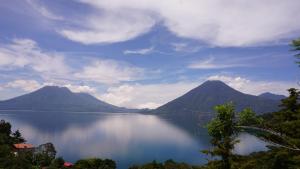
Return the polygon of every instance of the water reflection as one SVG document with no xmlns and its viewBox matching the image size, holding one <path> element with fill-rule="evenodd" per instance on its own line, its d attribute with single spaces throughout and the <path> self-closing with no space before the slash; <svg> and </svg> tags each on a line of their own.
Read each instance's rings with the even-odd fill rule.
<svg viewBox="0 0 300 169">
<path fill-rule="evenodd" d="M 151 115 L 131 114 L 87 113 L 54 113 L 50 114 L 32 113 L 18 113 L 0 114 L 0 118 L 8 121 L 12 123 L 14 129 L 20 129 L 24 137 L 31 143 L 36 145 L 47 142 L 52 142 L 58 151 L 58 155 L 63 157 L 67 160 L 74 161 L 80 158 L 92 157 L 111 158 L 117 161 L 119 168 L 125 168 L 129 165 L 147 162 L 154 160 L 163 161 L 171 158 L 177 161 L 182 161 L 194 164 L 200 164 L 206 162 L 204 155 L 198 151 L 209 148 L 209 138 L 205 129 L 199 127 L 199 124 L 191 125 L 181 125 L 171 120 Z M 265 145 L 257 139 L 246 134 L 241 135 L 241 143 L 237 146 L 235 151 L 242 154 L 248 153 L 254 150 L 260 150 Z M 186 126 L 199 128 L 198 133 L 188 132 L 186 131 L 195 131 L 194 129 L 188 130 Z M 254 146 L 249 146 L 249 143 Z"/>
</svg>

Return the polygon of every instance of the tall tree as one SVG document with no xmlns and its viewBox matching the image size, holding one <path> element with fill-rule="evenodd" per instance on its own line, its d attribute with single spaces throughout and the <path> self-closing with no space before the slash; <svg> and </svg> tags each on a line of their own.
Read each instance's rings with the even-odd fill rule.
<svg viewBox="0 0 300 169">
<path fill-rule="evenodd" d="M 299 110 L 300 106 L 298 102 L 299 102 L 299 94 L 298 90 L 294 88 L 290 88 L 289 90 L 288 88 L 289 95 L 290 96 L 282 100 L 282 102 L 280 106 L 282 107 L 281 113 L 283 117 L 282 121 L 283 120 L 288 120 L 286 121 L 294 120 L 295 116 Z"/>
<path fill-rule="evenodd" d="M 231 157 L 234 146 L 238 141 L 236 138 L 238 132 L 238 128 L 236 128 L 235 116 L 234 107 L 232 103 L 227 103 L 229 104 L 220 105 L 215 107 L 215 109 L 217 113 L 216 118 L 215 118 L 210 122 L 209 122 L 207 126 L 209 135 L 212 136 L 211 143 L 214 147 L 213 149 L 208 151 L 204 151 L 204 153 L 210 154 L 213 156 L 219 156 L 222 158 L 221 162 L 221 168 L 224 169 L 230 169 L 231 167 Z"/>
</svg>

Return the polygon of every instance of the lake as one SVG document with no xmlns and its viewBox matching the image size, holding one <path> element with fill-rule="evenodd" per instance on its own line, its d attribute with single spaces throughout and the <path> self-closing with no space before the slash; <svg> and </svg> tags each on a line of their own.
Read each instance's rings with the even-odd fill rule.
<svg viewBox="0 0 300 169">
<path fill-rule="evenodd" d="M 153 115 L 148 115 L 129 113 L 86 113 L 32 112 L 0 112 L 0 119 L 4 119 L 12 124 L 14 130 L 19 129 L 28 142 L 36 146 L 43 143 L 50 142 L 54 144 L 57 151 L 57 156 L 61 156 L 67 161 L 75 162 L 77 159 L 90 157 L 109 158 L 115 160 L 119 169 L 128 168 L 128 166 L 135 164 L 140 164 L 154 160 L 163 161 L 170 159 L 180 162 L 185 162 L 196 165 L 206 163 L 206 156 L 199 151 L 210 148 L 209 137 L 205 128 L 201 127 L 205 124 L 190 122 L 178 122 L 178 119 L 174 120 Z M 243 133 L 239 136 L 241 141 L 235 148 L 235 152 L 241 154 L 247 154 L 254 151 L 266 150 L 266 143 L 248 134 Z"/>
</svg>

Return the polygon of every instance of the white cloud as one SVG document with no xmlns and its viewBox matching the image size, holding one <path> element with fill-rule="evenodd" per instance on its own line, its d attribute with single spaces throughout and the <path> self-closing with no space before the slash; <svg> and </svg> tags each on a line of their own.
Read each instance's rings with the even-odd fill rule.
<svg viewBox="0 0 300 169">
<path fill-rule="evenodd" d="M 29 68 L 33 71 L 38 73 L 46 78 L 55 76 L 56 77 L 62 77 L 70 72 L 70 68 L 65 62 L 64 56 L 54 53 L 44 51 L 40 49 L 35 41 L 28 39 L 14 39 L 11 44 L 3 44 L 0 48 L 0 63 L 1 69 L 9 69 L 24 68 Z"/>
<path fill-rule="evenodd" d="M 238 76 L 229 76 L 219 75 L 215 75 L 207 78 L 207 80 L 220 80 L 224 82 L 235 89 L 243 92 L 249 94 L 258 95 L 265 92 L 271 92 L 277 94 L 282 94 L 287 95 L 287 89 L 293 87 L 297 88 L 297 83 L 295 82 L 275 81 L 252 80 Z"/>
<path fill-rule="evenodd" d="M 145 55 L 150 53 L 153 52 L 154 48 L 155 47 L 150 47 L 148 48 L 139 49 L 133 50 L 126 50 L 123 52 L 125 55 L 130 54 L 134 54 Z"/>
<path fill-rule="evenodd" d="M 81 68 L 75 68 L 73 64 L 79 61 L 70 59 L 65 60 L 65 55 L 47 51 L 41 49 L 35 41 L 28 39 L 14 39 L 11 44 L 3 44 L 0 48 L 0 70 L 14 72 L 12 71 L 17 71 L 18 75 L 24 73 L 31 78 L 38 77 L 44 80 L 45 82 L 62 86 L 68 84 L 74 84 L 74 81 L 80 81 L 93 82 L 107 85 L 143 79 L 144 69 L 128 64 L 128 63 L 115 60 L 95 59 L 91 59 L 91 63 L 82 62 Z M 78 87 L 73 86 L 69 86 L 76 91 L 85 91 L 92 92 L 85 86 Z M 16 78 L 7 78 L 10 79 L 19 79 L 15 74 Z M 81 57 L 81 61 L 85 59 Z"/>
<path fill-rule="evenodd" d="M 95 94 L 96 90 L 97 92 L 96 88 L 88 86 L 89 85 L 77 85 L 67 84 L 63 86 L 68 88 L 73 92 L 80 93 L 84 93 Z"/>
<path fill-rule="evenodd" d="M 24 91 L 29 92 L 36 90 L 42 86 L 40 83 L 34 80 L 25 80 L 19 79 L 21 80 L 17 80 L 10 82 L 9 82 L 3 87 L 7 88 L 11 88 L 20 89 Z"/>
<path fill-rule="evenodd" d="M 161 23 L 169 30 L 180 37 L 200 40 L 212 45 L 223 46 L 248 46 L 275 43 L 282 39 L 294 37 L 298 35 L 300 31 L 300 22 L 296 22 L 300 17 L 298 14 L 300 4 L 300 0 L 267 0 L 263 1 L 259 0 L 243 1 L 229 0 L 225 2 L 221 0 L 188 0 L 184 1 L 164 0 L 130 0 L 126 1 L 120 0 L 81 0 L 82 3 L 88 4 L 95 8 L 101 10 L 101 15 L 95 13 L 86 18 L 93 18 L 88 20 L 81 22 L 88 27 L 86 30 L 76 30 L 64 29 L 61 33 L 69 39 L 86 44 L 97 43 L 107 43 L 118 42 L 132 39 L 144 33 L 148 32 L 155 23 Z"/>
<path fill-rule="evenodd" d="M 199 83 L 182 82 L 177 83 L 151 84 L 124 84 L 116 87 L 112 87 L 108 88 L 107 92 L 101 95 L 98 95 L 98 98 L 115 105 L 128 107 L 135 108 L 155 108 L 172 100 L 182 95 L 191 89 L 197 86 Z"/>
<path fill-rule="evenodd" d="M 126 41 L 135 38 L 140 35 L 148 32 L 155 23 L 155 21 L 152 17 L 140 12 L 132 12 L 127 10 L 120 12 L 119 11 L 109 12 L 101 15 L 95 14 L 95 16 L 87 16 L 87 19 L 83 22 L 86 28 L 82 29 L 67 28 L 58 32 L 67 38 L 73 41 L 79 42 L 85 44 L 106 43 L 110 43 Z"/>
<path fill-rule="evenodd" d="M 195 61 L 187 66 L 189 67 L 187 68 L 194 69 L 222 69 L 226 68 L 241 67 L 245 67 L 250 66 L 250 64 L 238 63 L 238 60 L 235 59 L 226 60 L 224 59 L 219 58 L 218 60 L 214 59 L 216 58 L 211 56 L 206 59 L 201 60 L 197 61 Z M 242 60 L 240 59 L 239 59 L 240 62 Z"/>
<path fill-rule="evenodd" d="M 118 62 L 114 60 L 104 60 L 96 59 L 98 60 L 94 60 L 92 64 L 84 67 L 82 71 L 75 74 L 74 76 L 79 79 L 90 81 L 92 81 L 105 84 L 115 84 L 126 81 L 134 81 L 138 79 L 143 78 L 142 77 L 144 70 L 141 68 L 135 67 L 131 65 L 129 65 L 125 63 Z"/>
</svg>

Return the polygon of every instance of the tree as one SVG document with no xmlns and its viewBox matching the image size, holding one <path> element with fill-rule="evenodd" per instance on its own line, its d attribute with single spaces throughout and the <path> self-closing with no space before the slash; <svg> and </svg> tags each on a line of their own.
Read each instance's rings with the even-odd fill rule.
<svg viewBox="0 0 300 169">
<path fill-rule="evenodd" d="M 260 124 L 262 124 L 263 120 L 262 118 L 258 118 L 253 110 L 249 108 L 246 108 L 240 112 L 239 115 L 239 120 L 238 122 L 239 126 L 250 126 Z"/>
<path fill-rule="evenodd" d="M 13 141 L 15 144 L 18 143 L 23 143 L 27 141 L 22 137 L 22 136 L 19 130 L 17 130 L 12 134 L 13 140 Z"/>
<path fill-rule="evenodd" d="M 3 120 L 1 120 L 0 123 L 0 143 L 2 144 L 6 144 L 10 145 L 18 143 L 22 143 L 26 141 L 22 136 L 18 129 L 13 134 L 11 129 L 11 125 L 10 123 Z"/>
<path fill-rule="evenodd" d="M 298 90 L 294 88 L 290 88 L 289 90 L 288 88 L 289 95 L 290 96 L 282 100 L 282 102 L 280 106 L 282 107 L 281 114 L 283 117 L 282 121 L 283 120 L 285 120 L 289 121 L 294 119 L 296 117 L 292 117 L 296 115 L 298 110 L 299 110 L 300 106 L 298 102 L 299 102 L 299 94 Z"/>
<path fill-rule="evenodd" d="M 215 111 L 217 112 L 216 118 L 209 122 L 207 126 L 209 135 L 212 136 L 211 143 L 214 147 L 212 150 L 208 151 L 204 151 L 204 153 L 210 154 L 213 156 L 221 156 L 222 160 L 221 161 L 221 168 L 224 169 L 230 169 L 231 167 L 230 160 L 231 162 L 232 149 L 233 151 L 234 146 L 238 141 L 236 138 L 237 134 L 240 130 L 236 127 L 234 107 L 232 103 L 227 103 L 229 104 L 220 105 L 215 107 Z"/>
<path fill-rule="evenodd" d="M 216 106 L 215 109 L 216 113 L 217 113 L 215 118 L 209 122 L 207 126 L 208 130 L 208 134 L 212 137 L 211 144 L 215 147 L 211 150 L 206 150 L 202 152 L 209 154 L 213 156 L 221 156 L 221 163 L 219 168 L 226 169 L 231 169 L 231 163 L 233 156 L 232 150 L 234 149 L 234 145 L 240 141 L 237 139 L 238 133 L 247 129 L 254 129 L 253 125 L 261 124 L 263 120 L 257 117 L 255 113 L 250 108 L 246 108 L 239 113 L 238 114 L 238 118 L 236 118 L 236 114 L 234 106 L 231 102 L 226 104 Z"/>
</svg>

